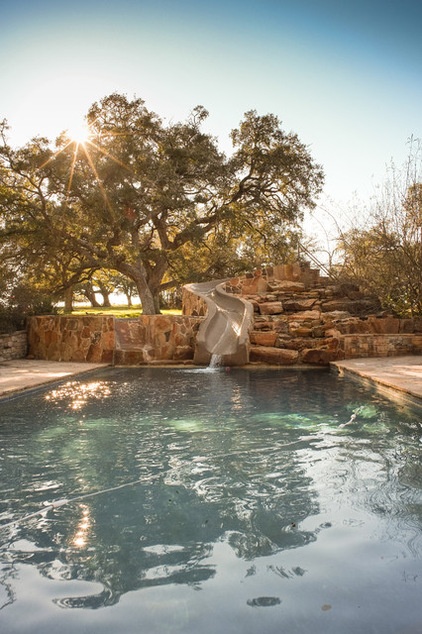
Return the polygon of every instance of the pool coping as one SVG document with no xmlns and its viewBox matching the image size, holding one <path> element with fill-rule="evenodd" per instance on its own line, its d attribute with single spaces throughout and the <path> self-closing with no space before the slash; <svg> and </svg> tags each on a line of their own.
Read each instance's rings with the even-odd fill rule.
<svg viewBox="0 0 422 634">
<path fill-rule="evenodd" d="M 394 395 L 398 398 L 410 399 L 417 405 L 422 406 L 422 355 L 409 356 L 362 358 L 331 362 L 330 367 L 342 376 L 358 379 L 374 386 L 380 390 Z"/>
</svg>

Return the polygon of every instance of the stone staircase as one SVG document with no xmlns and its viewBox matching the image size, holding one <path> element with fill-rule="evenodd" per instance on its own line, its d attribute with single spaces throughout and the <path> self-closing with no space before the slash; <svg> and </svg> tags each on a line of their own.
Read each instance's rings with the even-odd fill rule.
<svg viewBox="0 0 422 634">
<path fill-rule="evenodd" d="M 422 318 L 400 319 L 382 312 L 378 300 L 361 292 L 355 285 L 338 283 L 326 277 L 321 277 L 318 270 L 306 265 L 295 264 L 278 266 L 257 271 L 250 275 L 229 280 L 226 284 L 227 291 L 241 296 L 252 304 L 254 309 L 253 325 L 249 335 L 250 341 L 249 362 L 276 365 L 327 365 L 332 361 L 348 358 L 378 356 L 391 356 L 422 353 Z M 185 298 L 184 314 L 204 315 L 205 310 L 199 303 L 192 304 L 192 298 Z"/>
</svg>

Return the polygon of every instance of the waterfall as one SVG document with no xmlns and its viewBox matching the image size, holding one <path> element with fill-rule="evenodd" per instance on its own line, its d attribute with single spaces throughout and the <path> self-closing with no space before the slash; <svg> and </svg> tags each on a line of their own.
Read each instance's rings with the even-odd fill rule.
<svg viewBox="0 0 422 634">
<path fill-rule="evenodd" d="M 212 354 L 211 357 L 209 365 L 209 368 L 214 369 L 221 366 L 222 365 L 223 357 L 222 355 L 216 354 Z"/>
</svg>

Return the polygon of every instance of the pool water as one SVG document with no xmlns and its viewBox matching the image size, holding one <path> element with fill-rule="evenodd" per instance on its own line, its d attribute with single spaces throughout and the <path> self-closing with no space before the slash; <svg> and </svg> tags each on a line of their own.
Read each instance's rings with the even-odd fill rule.
<svg viewBox="0 0 422 634">
<path fill-rule="evenodd" d="M 7 634 L 69 633 L 133 634 L 256 634 L 325 634 L 422 632 L 422 410 L 389 399 L 365 386 L 322 370 L 292 371 L 203 369 L 111 368 L 0 403 L 0 632 Z"/>
</svg>

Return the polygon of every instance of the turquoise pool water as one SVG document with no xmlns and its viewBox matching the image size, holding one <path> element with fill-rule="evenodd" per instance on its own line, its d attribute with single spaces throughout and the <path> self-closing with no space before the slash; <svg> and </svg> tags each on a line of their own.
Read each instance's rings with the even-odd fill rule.
<svg viewBox="0 0 422 634">
<path fill-rule="evenodd" d="M 7 634 L 124 634 L 281 634 L 422 633 L 422 411 L 392 401 L 366 387 L 323 371 L 273 371 L 112 368 L 0 403 L 0 632 Z"/>
</svg>

